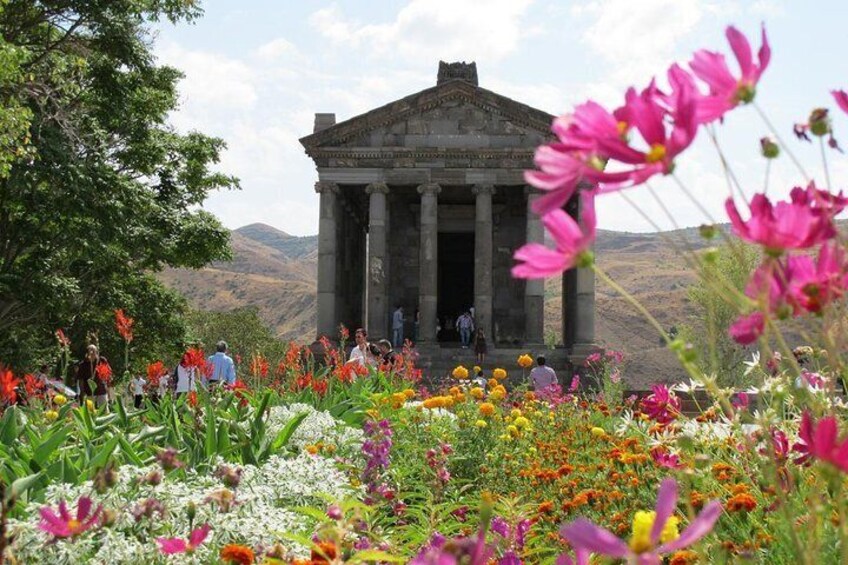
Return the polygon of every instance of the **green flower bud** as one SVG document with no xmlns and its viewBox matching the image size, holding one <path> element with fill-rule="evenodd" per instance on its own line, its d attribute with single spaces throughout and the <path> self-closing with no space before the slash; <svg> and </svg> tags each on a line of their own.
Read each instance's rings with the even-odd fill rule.
<svg viewBox="0 0 848 565">
<path fill-rule="evenodd" d="M 777 143 L 768 137 L 763 137 L 760 141 L 762 154 L 765 158 L 769 159 L 773 159 L 779 156 L 780 149 Z"/>
</svg>

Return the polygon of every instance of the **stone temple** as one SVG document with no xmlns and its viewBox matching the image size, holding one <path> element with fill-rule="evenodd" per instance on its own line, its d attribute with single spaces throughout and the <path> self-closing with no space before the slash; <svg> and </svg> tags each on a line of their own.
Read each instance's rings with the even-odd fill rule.
<svg viewBox="0 0 848 565">
<path fill-rule="evenodd" d="M 366 327 L 372 340 L 390 335 L 391 315 L 396 306 L 403 306 L 406 318 L 405 337 L 412 339 L 416 332 L 414 320 L 418 311 L 417 345 L 434 370 L 441 351 L 459 338 L 450 328 L 453 320 L 473 306 L 478 327 L 484 328 L 490 353 L 540 350 L 544 341 L 544 283 L 512 279 L 513 252 L 527 241 L 543 242 L 544 229 L 529 207 L 538 195 L 524 182 L 523 171 L 533 168 L 533 149 L 550 139 L 551 115 L 478 86 L 476 63 L 439 63 L 437 85 L 338 123 L 333 113 L 316 113 L 313 133 L 299 140 L 317 167 L 316 191 L 320 196 L 317 335 L 337 336 L 339 323 L 351 328 Z M 591 270 L 576 269 L 563 274 L 563 324 L 557 340 L 563 346 L 547 355 L 561 361 L 581 361 L 594 342 L 594 278 Z M 579 213 L 576 198 L 565 207 L 574 217 Z"/>
</svg>

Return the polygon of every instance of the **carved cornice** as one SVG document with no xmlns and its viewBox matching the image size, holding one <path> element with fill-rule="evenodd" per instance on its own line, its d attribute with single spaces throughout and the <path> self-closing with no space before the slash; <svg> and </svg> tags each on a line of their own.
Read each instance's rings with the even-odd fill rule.
<svg viewBox="0 0 848 565">
<path fill-rule="evenodd" d="M 441 186 L 436 183 L 427 183 L 418 186 L 417 190 L 419 194 L 424 195 L 438 195 L 441 191 Z"/>
<path fill-rule="evenodd" d="M 513 123 L 551 136 L 550 127 L 554 116 L 501 95 L 460 80 L 453 80 L 424 90 L 329 127 L 299 139 L 308 154 L 321 146 L 336 145 L 346 142 L 372 130 L 390 125 L 435 108 L 448 101 L 458 100 L 474 105 L 491 114 L 507 117 Z"/>
<path fill-rule="evenodd" d="M 367 185 L 365 191 L 368 194 L 378 193 L 385 194 L 389 194 L 389 189 L 388 185 L 384 182 L 376 182 Z"/>
<path fill-rule="evenodd" d="M 334 182 L 322 181 L 317 181 L 314 186 L 315 192 L 321 194 L 327 193 L 332 194 L 339 194 L 339 188 L 338 184 Z"/>
<path fill-rule="evenodd" d="M 378 148 L 357 148 L 321 147 L 309 151 L 309 155 L 313 157 L 332 158 L 355 158 L 376 159 L 383 158 L 406 159 L 412 158 L 417 159 L 447 158 L 456 159 L 466 158 L 473 159 L 502 158 L 525 159 L 533 159 L 535 149 L 482 149 L 460 148 L 455 149 L 435 148 L 407 149 L 394 147 L 382 149 Z"/>
</svg>

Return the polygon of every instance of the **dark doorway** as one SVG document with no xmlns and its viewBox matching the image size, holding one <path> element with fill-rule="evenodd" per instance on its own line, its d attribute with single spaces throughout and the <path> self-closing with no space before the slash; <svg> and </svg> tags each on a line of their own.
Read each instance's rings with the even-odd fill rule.
<svg viewBox="0 0 848 565">
<path fill-rule="evenodd" d="M 463 233 L 438 233 L 438 315 L 440 331 L 438 337 L 440 342 L 459 342 L 459 334 L 456 328 L 456 319 L 473 305 L 474 287 L 474 261 L 475 241 L 473 232 Z"/>
</svg>

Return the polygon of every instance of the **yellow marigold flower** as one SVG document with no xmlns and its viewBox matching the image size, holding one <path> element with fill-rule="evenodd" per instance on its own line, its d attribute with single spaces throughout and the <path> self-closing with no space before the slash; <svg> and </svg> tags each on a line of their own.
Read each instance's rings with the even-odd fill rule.
<svg viewBox="0 0 848 565">
<path fill-rule="evenodd" d="M 459 403 L 464 402 L 466 399 L 466 395 L 461 392 L 459 393 L 453 397 L 454 402 Z"/>
<path fill-rule="evenodd" d="M 482 369 L 481 368 L 480 366 L 475 365 L 473 368 L 473 373 L 476 374 L 480 373 Z"/>
<path fill-rule="evenodd" d="M 318 453 L 319 449 L 320 448 L 316 445 L 307 445 L 306 444 L 305 449 L 309 454 L 314 455 Z"/>
<path fill-rule="evenodd" d="M 493 371 L 492 375 L 495 379 L 500 380 L 498 381 L 505 379 L 507 376 L 507 372 L 505 369 L 501 368 L 497 368 Z"/>
<path fill-rule="evenodd" d="M 478 400 L 483 399 L 485 395 L 485 391 L 480 387 L 475 387 L 471 389 L 470 388 L 469 394 L 470 393 L 472 397 Z"/>
<path fill-rule="evenodd" d="M 369 409 L 365 411 L 368 416 L 373 419 L 378 419 L 379 417 L 379 411 L 375 409 Z"/>
<path fill-rule="evenodd" d="M 534 392 L 532 391 L 529 391 L 525 392 L 524 397 L 525 401 L 529 402 L 533 402 L 536 400 L 536 396 Z"/>
<path fill-rule="evenodd" d="M 506 431 L 513 437 L 517 437 L 521 434 L 517 426 L 513 425 L 509 425 L 508 427 L 507 425 Z"/>
<path fill-rule="evenodd" d="M 67 403 L 67 397 L 61 394 L 56 394 L 53 398 L 53 402 L 58 406 L 62 406 Z"/>
<path fill-rule="evenodd" d="M 522 414 L 521 410 L 517 408 L 513 408 L 510 413 L 511 418 L 517 418 L 521 416 Z"/>
<path fill-rule="evenodd" d="M 395 393 L 391 395 L 392 402 L 393 404 L 398 407 L 404 404 L 407 398 L 403 393 Z"/>
<path fill-rule="evenodd" d="M 487 384 L 488 388 L 493 389 L 499 385 L 499 383 L 496 379 L 492 378 L 487 381 Z"/>
<path fill-rule="evenodd" d="M 531 356 L 527 354 L 522 354 L 524 355 L 519 356 L 517 361 L 519 366 L 525 369 L 533 365 L 533 360 Z"/>
<path fill-rule="evenodd" d="M 442 407 L 448 408 L 453 406 L 455 402 L 455 401 L 454 397 L 447 396 L 443 396 L 442 399 Z"/>
<path fill-rule="evenodd" d="M 476 421 L 474 425 L 478 428 L 484 428 L 488 426 L 488 423 L 484 420 L 480 419 Z"/>
<path fill-rule="evenodd" d="M 656 516 L 656 511 L 639 511 L 634 515 L 632 530 L 632 536 L 629 544 L 632 551 L 636 553 L 642 553 L 650 550 L 654 546 L 651 542 L 651 532 Z M 678 528 L 679 518 L 672 516 L 667 521 L 662 530 L 660 537 L 660 543 L 667 543 L 679 538 L 679 532 Z"/>
<path fill-rule="evenodd" d="M 53 422 L 57 420 L 59 415 L 57 411 L 53 410 L 49 410 L 44 413 L 45 419 L 49 422 Z"/>
<path fill-rule="evenodd" d="M 591 430 L 591 434 L 596 437 L 601 438 L 601 437 L 605 437 L 606 433 L 604 429 L 599 427 L 592 427 Z"/>
<path fill-rule="evenodd" d="M 416 394 L 414 390 L 412 389 L 407 389 L 403 391 L 404 396 L 408 399 L 410 399 L 414 398 Z"/>
<path fill-rule="evenodd" d="M 432 409 L 441 407 L 442 403 L 441 397 L 433 397 L 423 400 L 423 407 L 428 409 Z"/>
<path fill-rule="evenodd" d="M 464 366 L 460 365 L 453 369 L 452 374 L 453 377 L 459 380 L 464 380 L 468 379 L 469 375 L 469 371 Z"/>
<path fill-rule="evenodd" d="M 458 387 L 454 386 L 449 389 L 449 394 L 453 396 L 460 394 L 460 390 Z"/>
<path fill-rule="evenodd" d="M 86 407 L 89 411 L 93 411 L 95 410 L 95 406 L 94 402 L 90 399 L 86 399 L 85 403 Z"/>
<path fill-rule="evenodd" d="M 515 419 L 514 423 L 517 428 L 521 429 L 525 429 L 530 427 L 530 422 L 527 418 L 523 416 L 520 416 Z"/>
<path fill-rule="evenodd" d="M 492 416 L 495 412 L 495 408 L 493 404 L 488 402 L 480 403 L 479 410 L 480 414 L 484 416 Z"/>
</svg>

